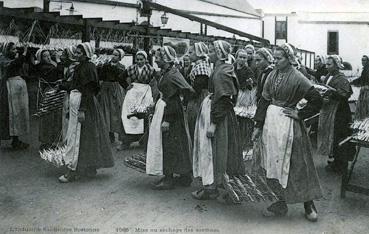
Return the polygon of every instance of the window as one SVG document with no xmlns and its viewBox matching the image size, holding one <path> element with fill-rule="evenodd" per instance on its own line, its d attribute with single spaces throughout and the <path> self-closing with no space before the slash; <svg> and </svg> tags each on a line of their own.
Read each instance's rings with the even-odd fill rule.
<svg viewBox="0 0 369 234">
<path fill-rule="evenodd" d="M 276 26 L 275 31 L 275 38 L 278 39 L 287 39 L 287 21 L 276 21 L 275 24 L 276 22 L 275 28 Z"/>
<path fill-rule="evenodd" d="M 328 56 L 329 55 L 334 54 L 339 54 L 339 37 L 338 32 L 335 32 L 329 31 L 328 34 L 327 51 Z"/>
</svg>

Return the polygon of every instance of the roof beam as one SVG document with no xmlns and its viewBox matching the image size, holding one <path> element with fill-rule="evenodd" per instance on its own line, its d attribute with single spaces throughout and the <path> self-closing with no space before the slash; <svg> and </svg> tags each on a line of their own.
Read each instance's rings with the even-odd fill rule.
<svg viewBox="0 0 369 234">
<path fill-rule="evenodd" d="M 240 36 L 245 37 L 251 40 L 255 40 L 261 42 L 269 44 L 269 41 L 263 38 L 258 37 L 251 34 L 246 33 L 227 26 L 216 23 L 196 16 L 188 14 L 182 11 L 176 9 L 170 8 L 160 4 L 148 1 L 149 0 L 143 0 L 144 4 L 148 4 L 151 8 L 161 11 L 163 11 L 177 15 L 188 19 L 192 21 L 196 21 L 202 23 L 220 30 L 226 31 Z"/>
</svg>

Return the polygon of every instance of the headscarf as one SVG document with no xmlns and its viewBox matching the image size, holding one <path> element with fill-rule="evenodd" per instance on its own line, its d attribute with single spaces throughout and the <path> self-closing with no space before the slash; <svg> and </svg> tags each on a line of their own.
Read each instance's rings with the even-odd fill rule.
<svg viewBox="0 0 369 234">
<path fill-rule="evenodd" d="M 139 55 L 145 56 L 144 57 L 147 61 L 148 57 L 148 56 L 146 52 L 142 50 L 138 51 L 136 54 L 136 56 Z"/>
<path fill-rule="evenodd" d="M 237 60 L 239 53 L 244 52 L 242 53 L 247 53 L 245 49 L 238 49 L 236 52 L 235 57 Z"/>
<path fill-rule="evenodd" d="M 36 64 L 40 64 L 42 61 L 42 53 L 48 50 L 45 50 L 47 49 L 41 48 L 39 49 L 38 49 L 35 55 L 36 55 Z"/>
<path fill-rule="evenodd" d="M 340 56 L 336 55 L 331 55 L 327 57 L 329 58 L 327 59 L 332 59 L 339 69 L 344 69 L 344 65 L 342 63 L 342 58 Z"/>
<path fill-rule="evenodd" d="M 297 59 L 295 55 L 295 52 L 292 45 L 288 43 L 284 43 L 283 45 L 279 46 L 285 53 L 289 61 L 292 65 L 298 65 Z"/>
<path fill-rule="evenodd" d="M 74 46 L 71 46 L 67 47 L 63 50 L 66 52 L 67 56 L 68 59 L 72 61 L 75 61 L 75 48 Z"/>
<path fill-rule="evenodd" d="M 227 63 L 228 63 L 232 64 L 234 61 L 235 60 L 233 56 L 231 55 L 232 49 L 231 45 L 227 42 L 222 40 L 216 40 L 218 41 L 214 41 L 213 43 L 215 50 L 217 56 L 219 60 L 224 61 Z"/>
<path fill-rule="evenodd" d="M 118 49 L 120 48 L 116 49 L 115 50 L 119 52 L 120 58 L 121 60 L 125 55 L 125 51 L 124 53 L 123 49 Z"/>
<path fill-rule="evenodd" d="M 254 52 L 252 53 L 255 53 L 255 47 L 251 44 L 249 44 L 245 46 L 245 51 L 246 49 L 250 49 Z"/>
<path fill-rule="evenodd" d="M 8 57 L 9 57 L 9 51 L 11 46 L 15 45 L 15 43 L 13 42 L 7 42 L 3 44 L 2 52 L 3 56 Z"/>
<path fill-rule="evenodd" d="M 325 65 L 326 63 L 326 57 L 323 55 L 317 55 L 317 58 L 320 59 L 321 63 Z"/>
<path fill-rule="evenodd" d="M 177 61 L 177 57 L 176 52 L 172 47 L 168 46 L 164 46 L 159 49 L 159 50 L 162 57 L 164 61 L 164 62 L 169 63 L 175 63 Z"/>
<path fill-rule="evenodd" d="M 270 50 L 264 47 L 259 49 L 255 52 L 258 54 L 259 54 L 264 57 L 264 60 L 265 58 L 268 62 L 268 63 L 272 64 L 274 60 L 274 58 Z"/>
<path fill-rule="evenodd" d="M 85 42 L 78 45 L 78 46 L 83 48 L 83 49 L 85 53 L 87 58 L 91 59 L 94 54 L 94 49 L 89 42 Z"/>
<path fill-rule="evenodd" d="M 207 46 L 204 42 L 199 42 L 194 44 L 194 48 L 196 56 L 200 58 L 207 58 L 209 53 L 209 50 Z"/>
</svg>

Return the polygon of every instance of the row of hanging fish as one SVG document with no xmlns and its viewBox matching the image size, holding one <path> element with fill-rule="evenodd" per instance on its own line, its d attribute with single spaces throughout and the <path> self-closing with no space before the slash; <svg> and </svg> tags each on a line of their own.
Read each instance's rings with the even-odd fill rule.
<svg viewBox="0 0 369 234">
<path fill-rule="evenodd" d="M 57 167 L 60 167 L 64 165 L 64 160 L 66 153 L 67 146 L 65 145 L 63 146 L 56 147 L 54 148 L 46 149 L 39 151 L 40 155 L 40 157 L 49 163 Z"/>
<path fill-rule="evenodd" d="M 248 118 L 252 119 L 254 116 L 256 112 L 257 106 L 255 105 L 251 105 L 249 106 L 235 106 L 234 109 L 236 115 L 244 118 Z"/>
<path fill-rule="evenodd" d="M 354 123 L 351 124 L 351 127 L 354 131 L 352 138 L 356 140 L 369 142 L 369 118 L 366 118 L 362 120 L 355 120 Z"/>
<path fill-rule="evenodd" d="M 144 173 L 146 173 L 146 156 L 143 154 L 139 154 L 135 155 L 128 157 L 125 158 L 124 163 L 126 166 L 136 170 L 137 171 Z"/>
</svg>

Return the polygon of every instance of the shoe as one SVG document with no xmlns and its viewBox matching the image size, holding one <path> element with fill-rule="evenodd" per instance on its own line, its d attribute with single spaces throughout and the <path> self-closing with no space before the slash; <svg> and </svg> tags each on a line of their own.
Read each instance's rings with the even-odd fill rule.
<svg viewBox="0 0 369 234">
<path fill-rule="evenodd" d="M 316 222 L 318 220 L 318 216 L 317 211 L 316 209 L 313 201 L 309 201 L 311 202 L 306 202 L 304 203 L 305 213 L 305 217 L 308 221 L 312 222 Z"/>
<path fill-rule="evenodd" d="M 15 143 L 13 141 L 12 144 L 11 143 L 13 149 L 16 150 L 20 150 L 27 149 L 29 146 L 30 145 L 21 141 L 19 141 Z"/>
<path fill-rule="evenodd" d="M 216 200 L 219 195 L 219 193 L 217 189 L 202 189 L 192 192 L 192 197 L 197 200 Z"/>
<path fill-rule="evenodd" d="M 111 133 L 109 133 L 109 138 L 111 143 L 115 143 L 115 137 L 114 133 L 109 132 Z"/>
<path fill-rule="evenodd" d="M 89 167 L 89 168 L 86 169 L 84 174 L 85 174 L 86 177 L 90 177 L 91 178 L 96 177 L 97 173 L 97 170 L 94 168 Z"/>
<path fill-rule="evenodd" d="M 182 176 L 176 177 L 174 179 L 174 184 L 180 186 L 187 187 L 191 186 L 192 182 L 192 178 L 190 176 L 184 175 L 180 175 Z"/>
<path fill-rule="evenodd" d="M 59 177 L 58 180 L 61 183 L 68 183 L 73 182 L 79 179 L 79 178 L 76 172 L 74 171 L 68 171 L 66 174 Z"/>
<path fill-rule="evenodd" d="M 128 150 L 130 147 L 131 146 L 126 144 L 122 144 L 120 145 L 115 149 L 118 151 Z"/>
<path fill-rule="evenodd" d="M 162 180 L 157 184 L 156 184 L 151 188 L 154 190 L 170 190 L 176 188 L 174 187 L 173 178 L 165 178 Z"/>
<path fill-rule="evenodd" d="M 286 202 L 284 201 L 277 201 L 262 211 L 263 216 L 266 217 L 281 217 L 286 216 L 288 212 L 288 208 Z"/>
</svg>

